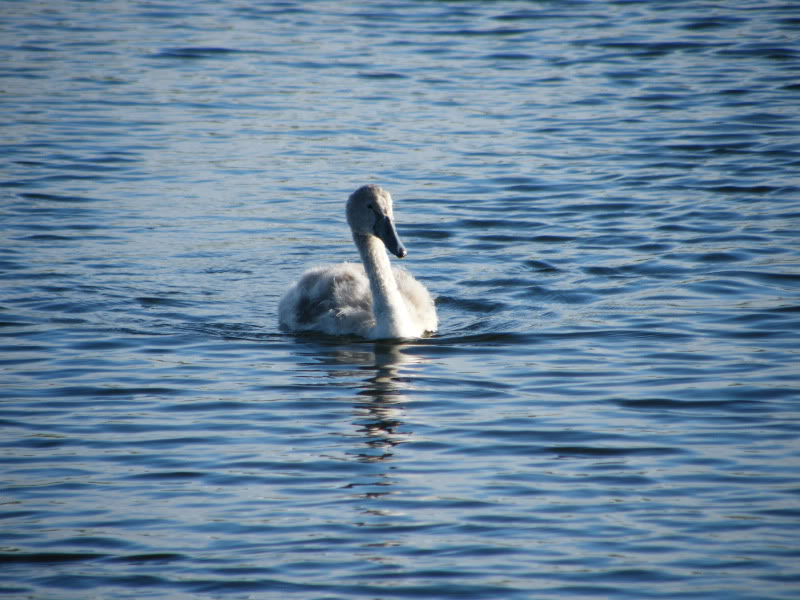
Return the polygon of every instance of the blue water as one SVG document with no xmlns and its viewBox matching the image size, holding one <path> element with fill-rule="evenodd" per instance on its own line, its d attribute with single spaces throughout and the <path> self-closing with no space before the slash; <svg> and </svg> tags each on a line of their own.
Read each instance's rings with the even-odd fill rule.
<svg viewBox="0 0 800 600">
<path fill-rule="evenodd" d="M 0 5 L 0 233 L 0 481 L 0 595 L 20 599 L 551 599 L 790 600 L 800 596 L 800 11 L 790 2 L 211 2 L 5 2 Z M 435 295 L 441 323 L 437 336 L 404 345 L 291 335 L 277 328 L 276 301 L 307 266 L 357 258 L 342 215 L 347 194 L 372 181 L 390 190 L 408 267 Z"/>
</svg>

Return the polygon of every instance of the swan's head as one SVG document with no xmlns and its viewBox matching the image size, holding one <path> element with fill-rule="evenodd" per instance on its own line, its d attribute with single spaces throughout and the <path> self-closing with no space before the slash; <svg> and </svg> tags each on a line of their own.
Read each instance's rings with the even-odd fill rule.
<svg viewBox="0 0 800 600">
<path fill-rule="evenodd" d="M 354 236 L 374 236 L 382 240 L 387 249 L 399 258 L 405 257 L 407 253 L 403 245 L 400 241 L 394 223 L 391 195 L 379 186 L 371 184 L 360 188 L 350 195 L 347 205 L 347 220 Z"/>
</svg>

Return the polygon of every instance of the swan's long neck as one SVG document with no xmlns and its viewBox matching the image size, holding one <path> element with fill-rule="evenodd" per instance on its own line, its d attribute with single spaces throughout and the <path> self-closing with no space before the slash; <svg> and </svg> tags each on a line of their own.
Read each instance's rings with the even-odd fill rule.
<svg viewBox="0 0 800 600">
<path fill-rule="evenodd" d="M 416 331 L 412 323 L 404 300 L 399 290 L 384 244 L 378 238 L 368 235 L 355 235 L 354 240 L 359 250 L 365 270 L 369 279 L 373 302 L 373 312 L 376 324 L 371 337 L 376 339 L 391 338 L 418 337 L 421 333 Z"/>
</svg>

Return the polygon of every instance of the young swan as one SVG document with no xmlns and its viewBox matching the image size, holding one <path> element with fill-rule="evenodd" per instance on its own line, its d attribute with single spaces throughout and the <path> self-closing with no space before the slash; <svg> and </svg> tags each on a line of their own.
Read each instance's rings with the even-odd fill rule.
<svg viewBox="0 0 800 600">
<path fill-rule="evenodd" d="M 391 195 L 378 185 L 365 185 L 349 196 L 346 210 L 347 220 L 352 232 L 353 239 L 361 257 L 362 264 L 347 263 L 310 269 L 288 290 L 279 303 L 278 311 L 280 326 L 295 331 L 317 331 L 334 335 L 356 335 L 370 339 L 415 338 L 437 330 L 438 321 L 433 301 L 427 289 L 403 268 L 392 267 L 386 252 L 387 249 L 399 258 L 406 257 L 406 251 L 399 239 L 394 224 Z"/>
</svg>

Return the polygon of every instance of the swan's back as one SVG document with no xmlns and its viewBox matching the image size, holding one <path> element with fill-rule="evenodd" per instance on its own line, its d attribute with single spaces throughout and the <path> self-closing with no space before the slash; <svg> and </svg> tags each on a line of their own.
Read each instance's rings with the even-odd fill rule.
<svg viewBox="0 0 800 600">
<path fill-rule="evenodd" d="M 279 306 L 279 323 L 294 331 L 314 330 L 333 335 L 352 334 L 365 336 L 374 325 L 374 318 L 372 314 L 372 299 L 368 280 L 361 264 L 343 263 L 336 265 L 309 269 L 301 277 L 287 292 L 281 300 Z"/>
<path fill-rule="evenodd" d="M 332 335 L 356 335 L 368 338 L 376 323 L 373 311 L 373 300 L 368 278 L 362 265 L 354 263 L 343 263 L 335 265 L 318 267 L 307 270 L 282 298 L 278 307 L 279 321 L 282 326 L 295 331 L 317 331 Z M 393 266 L 393 272 L 412 321 L 419 324 L 422 332 L 436 332 L 438 322 L 434 302 L 427 289 L 404 268 Z"/>
</svg>

